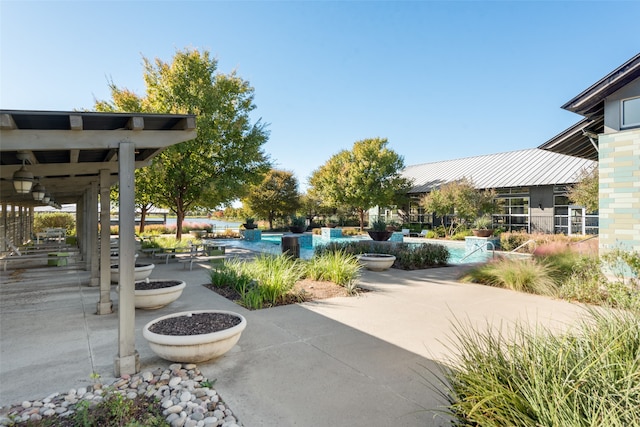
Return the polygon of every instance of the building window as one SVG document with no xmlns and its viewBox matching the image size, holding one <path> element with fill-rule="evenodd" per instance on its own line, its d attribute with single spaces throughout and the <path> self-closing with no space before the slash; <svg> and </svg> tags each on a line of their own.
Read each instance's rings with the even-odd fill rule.
<svg viewBox="0 0 640 427">
<path fill-rule="evenodd" d="M 583 230 L 585 234 L 594 235 L 598 234 L 599 224 L 598 212 L 588 213 L 578 207 L 573 206 L 568 198 L 565 194 L 554 194 L 554 232 L 557 234 L 582 234 Z M 556 191 L 561 191 L 564 189 L 556 186 Z M 572 207 L 570 212 L 570 207 Z"/>
<path fill-rule="evenodd" d="M 500 191 L 501 195 L 497 199 L 501 207 L 501 213 L 493 216 L 494 220 L 494 224 L 504 228 L 509 231 L 522 231 L 529 232 L 530 219 L 529 212 L 529 197 L 510 197 L 505 194 L 519 194 L 528 193 L 528 189 L 518 188 L 512 189 L 503 189 Z"/>
<path fill-rule="evenodd" d="M 640 126 L 640 97 L 639 97 L 622 100 L 621 105 L 621 128 L 635 127 Z"/>
<path fill-rule="evenodd" d="M 557 234 L 562 234 L 569 235 L 569 207 L 570 201 L 566 195 L 554 195 L 554 232 Z"/>
</svg>

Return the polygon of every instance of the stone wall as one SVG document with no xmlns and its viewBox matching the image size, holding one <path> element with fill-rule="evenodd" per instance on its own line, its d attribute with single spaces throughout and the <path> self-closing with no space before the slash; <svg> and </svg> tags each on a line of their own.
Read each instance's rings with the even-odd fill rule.
<svg viewBox="0 0 640 427">
<path fill-rule="evenodd" d="M 599 235 L 600 253 L 602 254 L 613 248 L 619 247 L 626 250 L 640 251 L 640 129 L 599 135 L 599 209 L 600 223 Z"/>
</svg>

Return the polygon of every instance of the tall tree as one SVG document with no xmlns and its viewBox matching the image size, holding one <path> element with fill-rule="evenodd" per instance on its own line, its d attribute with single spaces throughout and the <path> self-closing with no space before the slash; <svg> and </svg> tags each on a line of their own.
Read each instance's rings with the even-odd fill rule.
<svg viewBox="0 0 640 427">
<path fill-rule="evenodd" d="M 475 188 L 473 181 L 466 178 L 460 180 L 448 183 L 437 189 L 433 190 L 421 198 L 421 205 L 424 207 L 425 211 L 434 213 L 441 218 L 443 226 L 447 215 L 451 220 L 448 234 L 453 234 L 456 228 L 469 223 L 479 216 L 485 213 L 491 214 L 497 210 L 496 198 L 496 194 L 493 189 L 485 190 L 479 190 Z M 445 226 L 445 234 L 447 230 Z"/>
<path fill-rule="evenodd" d="M 180 239 L 182 234 L 182 223 L 189 208 L 197 206 L 214 208 L 244 196 L 250 185 L 258 183 L 271 165 L 262 147 L 269 137 L 265 125 L 259 120 L 252 124 L 249 114 L 256 108 L 254 101 L 254 90 L 248 83 L 233 73 L 227 75 L 216 72 L 217 60 L 210 58 L 209 52 L 188 49 L 176 52 L 170 64 L 156 58 L 154 62 L 144 57 L 144 77 L 147 93 L 138 106 L 144 111 L 160 113 L 185 114 L 196 114 L 197 138 L 169 147 L 153 159 L 154 172 L 161 189 L 154 195 L 161 205 L 169 207 L 177 216 L 176 238 Z M 118 95 L 124 90 L 116 90 Z"/>
<path fill-rule="evenodd" d="M 269 223 L 269 228 L 273 230 L 273 223 L 274 219 L 289 216 L 294 214 L 300 205 L 300 197 L 298 193 L 298 181 L 291 172 L 287 171 L 271 169 L 266 175 L 261 183 L 256 185 L 252 186 L 247 196 L 243 201 L 251 211 L 261 218 L 267 219 Z"/>
<path fill-rule="evenodd" d="M 370 208 L 376 206 L 388 206 L 393 204 L 398 194 L 405 193 L 410 186 L 410 182 L 399 174 L 404 167 L 404 159 L 388 147 L 388 141 L 385 137 L 357 141 L 351 150 L 344 150 L 331 157 L 323 166 L 313 172 L 309 182 L 312 188 L 313 194 L 319 195 L 325 205 L 337 207 L 351 207 L 357 211 L 361 231 L 364 227 L 364 213 Z"/>
<path fill-rule="evenodd" d="M 157 202 L 157 195 L 161 190 L 159 185 L 160 179 L 153 170 L 153 166 L 149 166 L 135 170 L 135 206 L 140 212 L 140 218 L 139 233 L 144 232 L 145 226 L 146 216 Z M 94 108 L 96 111 L 105 112 L 149 112 L 149 107 L 145 104 L 145 100 L 136 95 L 135 93 L 127 89 L 120 89 L 112 81 L 109 84 L 112 99 L 109 101 L 96 101 Z M 117 204 L 118 200 L 117 184 L 111 193 L 111 201 Z"/>
<path fill-rule="evenodd" d="M 592 170 L 584 170 L 580 175 L 577 183 L 570 187 L 568 191 L 568 198 L 574 203 L 585 207 L 586 211 L 590 213 L 598 211 L 599 207 L 599 177 L 598 168 L 594 167 Z"/>
</svg>

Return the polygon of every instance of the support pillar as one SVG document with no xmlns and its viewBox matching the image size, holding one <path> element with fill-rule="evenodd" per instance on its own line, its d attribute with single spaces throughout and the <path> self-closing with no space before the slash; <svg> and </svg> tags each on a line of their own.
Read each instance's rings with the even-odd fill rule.
<svg viewBox="0 0 640 427">
<path fill-rule="evenodd" d="M 6 242 L 9 237 L 8 231 L 7 210 L 8 205 L 4 202 L 2 202 L 2 232 L 0 236 L 0 247 L 4 253 L 7 250 L 8 246 Z"/>
<path fill-rule="evenodd" d="M 89 254 L 87 262 L 89 265 L 88 269 L 91 273 L 90 286 L 95 287 L 99 286 L 99 266 L 98 243 L 98 184 L 94 180 L 87 191 L 87 220 L 88 254 Z"/>
<path fill-rule="evenodd" d="M 135 374 L 140 370 L 139 355 L 135 348 L 135 313 L 134 290 L 135 244 L 135 237 L 134 232 L 135 220 L 134 183 L 135 157 L 134 150 L 135 146 L 133 142 L 120 142 L 118 158 L 119 166 L 119 257 L 118 262 L 119 268 L 118 353 L 115 359 L 115 375 L 120 376 L 126 374 Z"/>
<path fill-rule="evenodd" d="M 76 202 L 76 232 L 77 242 L 81 257 L 83 261 L 86 261 L 86 255 L 85 248 L 86 246 L 84 232 L 84 195 Z"/>
<path fill-rule="evenodd" d="M 103 170 L 100 171 L 100 256 L 100 298 L 97 304 L 97 315 L 109 314 L 113 312 L 113 305 L 110 296 L 111 283 L 110 282 L 110 199 L 109 170 Z"/>
</svg>

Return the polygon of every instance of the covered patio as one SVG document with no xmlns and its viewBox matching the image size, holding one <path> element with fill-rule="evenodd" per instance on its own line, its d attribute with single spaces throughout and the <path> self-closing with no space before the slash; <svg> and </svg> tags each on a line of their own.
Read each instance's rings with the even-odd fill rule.
<svg viewBox="0 0 640 427">
<path fill-rule="evenodd" d="M 2 206 L 0 225 L 0 247 L 4 256 L 21 257 L 13 248 L 19 248 L 35 238 L 33 227 L 34 207 L 48 204 L 55 207 L 65 204 L 76 204 L 77 246 L 82 263 L 77 264 L 87 272 L 90 286 L 99 287 L 96 314 L 101 315 L 113 313 L 110 295 L 110 246 L 99 242 L 110 242 L 109 226 L 98 227 L 110 223 L 109 201 L 110 187 L 116 183 L 119 187 L 119 230 L 134 230 L 135 221 L 134 186 L 134 170 L 149 164 L 154 157 L 167 147 L 196 137 L 196 120 L 194 115 L 0 110 L 0 202 Z M 134 289 L 135 237 L 132 232 L 120 234 L 118 252 L 120 299 L 118 314 L 118 348 L 114 366 L 116 376 L 139 372 L 139 358 L 135 347 L 134 332 L 135 318 Z"/>
</svg>

